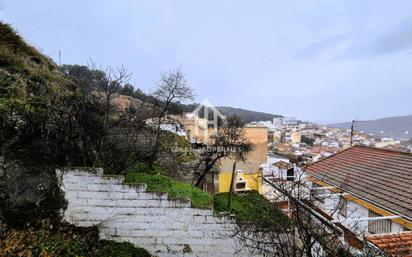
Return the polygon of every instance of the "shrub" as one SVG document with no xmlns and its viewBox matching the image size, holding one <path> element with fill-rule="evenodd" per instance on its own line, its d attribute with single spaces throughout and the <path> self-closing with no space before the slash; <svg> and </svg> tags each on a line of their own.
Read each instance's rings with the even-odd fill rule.
<svg viewBox="0 0 412 257">
<path fill-rule="evenodd" d="M 151 256 L 145 249 L 141 248 L 137 248 L 132 244 L 128 242 L 123 242 L 123 243 L 111 241 L 101 241 L 102 246 L 100 249 L 100 257 L 151 257 Z"/>
<path fill-rule="evenodd" d="M 18 229 L 8 228 L 4 233 L 0 233 L 0 256 L 39 256 L 58 257 L 62 256 L 69 257 L 148 257 L 152 256 L 144 249 L 136 247 L 133 244 L 125 242 L 124 243 L 104 240 L 99 240 L 98 229 L 95 227 L 82 228 L 73 226 L 66 223 L 56 223 L 49 220 L 39 220 L 39 226 L 33 226 Z"/>
<path fill-rule="evenodd" d="M 154 165 L 150 166 L 144 163 L 140 162 L 137 163 L 132 166 L 132 167 L 128 169 L 128 173 L 132 174 L 139 173 L 145 173 L 154 175 L 157 174 L 162 174 L 162 175 L 166 174 L 165 170 L 164 169 L 161 165 Z"/>
<path fill-rule="evenodd" d="M 281 210 L 266 199 L 256 191 L 251 191 L 242 195 L 233 194 L 231 208 L 230 212 L 236 214 L 236 222 L 240 225 L 251 224 L 264 230 L 268 229 L 280 231 L 284 231 L 290 227 L 291 223 L 288 217 L 283 214 Z M 222 193 L 214 196 L 214 210 L 217 212 L 228 212 L 227 206 L 228 198 L 228 193 Z"/>
<path fill-rule="evenodd" d="M 164 192 L 168 193 L 169 199 L 187 199 L 191 201 L 193 207 L 201 208 L 205 208 L 211 205 L 213 200 L 212 196 L 208 193 L 198 188 L 185 183 L 179 182 L 165 175 L 157 173 L 157 174 L 152 170 L 148 170 L 149 174 L 147 173 L 139 172 L 140 169 L 133 169 L 128 172 L 125 178 L 125 183 L 146 183 L 148 191 Z M 148 167 L 143 167 L 140 171 L 142 170 L 147 171 Z"/>
</svg>

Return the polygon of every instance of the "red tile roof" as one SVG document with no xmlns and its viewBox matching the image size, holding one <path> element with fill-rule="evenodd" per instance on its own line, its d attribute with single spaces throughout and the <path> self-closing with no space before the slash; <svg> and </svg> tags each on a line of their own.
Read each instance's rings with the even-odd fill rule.
<svg viewBox="0 0 412 257">
<path fill-rule="evenodd" d="M 412 232 L 404 232 L 397 234 L 391 234 L 375 235 L 367 237 L 367 239 L 379 248 L 391 256 L 412 257 Z"/>
<path fill-rule="evenodd" d="M 412 154 L 375 148 L 358 146 L 354 146 L 336 154 L 308 166 L 306 170 L 308 172 L 316 178 L 341 189 L 388 211 L 400 215 L 405 218 L 412 221 Z"/>
<path fill-rule="evenodd" d="M 281 160 L 271 165 L 275 166 L 280 169 L 287 170 L 294 167 L 293 166 L 293 165 L 284 161 Z"/>
</svg>

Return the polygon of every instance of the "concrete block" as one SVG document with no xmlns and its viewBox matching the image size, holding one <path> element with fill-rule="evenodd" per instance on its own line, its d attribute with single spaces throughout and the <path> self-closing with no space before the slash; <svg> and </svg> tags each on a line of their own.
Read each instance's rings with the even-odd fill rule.
<svg viewBox="0 0 412 257">
<path fill-rule="evenodd" d="M 70 191 L 86 191 L 87 189 L 87 185 L 80 183 L 68 183 L 64 185 L 65 190 Z"/>
<path fill-rule="evenodd" d="M 110 192 L 103 192 L 85 191 L 80 191 L 78 192 L 77 193 L 77 197 L 81 199 L 115 199 L 110 196 Z"/>
<path fill-rule="evenodd" d="M 129 237 L 131 232 L 129 231 L 131 230 L 125 229 L 120 229 L 116 228 L 115 231 L 116 236 L 123 237 Z"/>
<path fill-rule="evenodd" d="M 88 204 L 89 206 L 104 207 L 111 207 L 118 206 L 118 205 L 117 201 L 108 199 L 87 199 Z"/>
<path fill-rule="evenodd" d="M 127 200 L 137 200 L 139 199 L 139 195 L 135 192 L 123 192 L 122 195 L 122 199 Z"/>
<path fill-rule="evenodd" d="M 200 215 L 194 215 L 192 216 L 195 223 L 205 223 L 207 221 L 206 218 L 208 216 Z"/>
<path fill-rule="evenodd" d="M 135 189 L 127 185 L 117 184 L 118 183 L 114 184 L 108 184 L 110 188 L 110 191 L 114 192 L 131 193 L 135 192 Z"/>
<path fill-rule="evenodd" d="M 86 186 L 88 191 L 92 191 L 101 192 L 101 191 L 105 192 L 109 192 L 110 190 L 110 185 L 108 184 L 89 184 Z"/>
</svg>

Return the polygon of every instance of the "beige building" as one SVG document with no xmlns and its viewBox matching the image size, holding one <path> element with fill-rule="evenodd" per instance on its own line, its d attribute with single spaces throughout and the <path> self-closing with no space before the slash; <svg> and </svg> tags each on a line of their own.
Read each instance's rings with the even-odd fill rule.
<svg viewBox="0 0 412 257">
<path fill-rule="evenodd" d="M 282 142 L 282 131 L 278 130 L 274 132 L 273 137 L 273 141 L 276 145 L 277 144 Z"/>
<path fill-rule="evenodd" d="M 246 127 L 243 129 L 244 133 L 244 138 L 248 140 L 253 146 L 252 151 L 248 154 L 245 162 L 238 162 L 236 166 L 236 170 L 241 170 L 246 173 L 254 173 L 258 171 L 261 164 L 267 162 L 268 148 L 268 131 L 267 127 Z M 224 159 L 220 164 L 220 172 L 232 172 L 233 162 L 235 160 L 229 159 Z"/>
<path fill-rule="evenodd" d="M 261 180 L 260 182 L 261 175 L 260 166 L 267 162 L 268 148 L 268 131 L 267 127 L 244 127 L 244 136 L 253 146 L 252 150 L 246 157 L 245 162 L 237 161 L 236 166 L 235 189 L 236 191 L 249 190 L 255 190 L 260 191 Z M 231 177 L 233 167 L 234 159 L 228 158 L 221 161 L 219 167 L 219 174 L 215 183 L 215 187 L 218 189 L 217 192 L 228 192 L 230 187 Z M 238 187 L 243 184 L 245 187 Z"/>
<path fill-rule="evenodd" d="M 190 114 L 188 114 L 184 116 L 180 116 L 177 118 L 181 124 L 185 127 L 187 138 L 190 142 L 199 142 L 204 143 L 205 141 L 205 132 L 208 128 L 208 120 L 204 118 L 201 118 L 195 119 L 194 115 Z"/>
<path fill-rule="evenodd" d="M 293 130 L 291 133 L 291 143 L 293 144 L 302 142 L 301 141 L 301 132 L 298 130 Z"/>
</svg>

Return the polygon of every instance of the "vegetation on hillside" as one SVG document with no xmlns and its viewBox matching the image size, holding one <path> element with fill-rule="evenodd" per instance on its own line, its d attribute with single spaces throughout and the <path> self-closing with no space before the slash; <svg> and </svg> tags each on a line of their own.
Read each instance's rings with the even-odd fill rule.
<svg viewBox="0 0 412 257">
<path fill-rule="evenodd" d="M 155 90 L 156 98 L 161 99 L 156 106 L 132 106 L 115 100 L 125 90 L 129 75 L 124 69 L 110 68 L 101 70 L 92 64 L 88 67 L 78 66 L 60 69 L 48 58 L 29 45 L 8 25 L 0 22 L 0 210 L 0 216 L 10 225 L 28 226 L 45 217 L 57 217 L 61 199 L 54 171 L 56 166 L 85 166 L 102 167 L 110 173 L 122 173 L 136 162 L 145 162 L 153 165 L 161 152 L 163 157 L 169 155 L 171 160 L 179 160 L 179 153 L 170 152 L 176 138 L 163 131 L 159 126 L 175 101 L 189 97 L 190 88 L 186 86 L 183 73 L 179 71 L 172 71 L 163 74 Z M 179 137 L 178 144 L 184 143 Z"/>
<path fill-rule="evenodd" d="M 214 196 L 213 203 L 215 212 L 230 212 L 236 215 L 236 220 L 239 225 L 252 225 L 262 231 L 268 230 L 285 231 L 289 229 L 291 225 L 290 219 L 277 207 L 275 206 L 256 191 L 253 190 L 244 194 L 234 194 L 232 197 L 231 210 L 227 210 L 228 197 L 228 193 L 221 193 Z"/>
<path fill-rule="evenodd" d="M 147 191 L 162 192 L 168 193 L 169 199 L 181 199 L 190 200 L 193 207 L 202 208 L 206 208 L 211 207 L 213 198 L 210 194 L 198 188 L 185 183 L 179 182 L 167 176 L 162 168 L 158 166 L 151 167 L 142 163 L 139 163 L 134 167 L 129 170 L 125 178 L 125 183 L 143 183 L 147 185 Z"/>
<path fill-rule="evenodd" d="M 255 121 L 272 121 L 273 118 L 282 117 L 282 115 L 274 114 L 231 107 L 225 106 L 220 106 L 216 108 L 224 115 L 229 116 L 236 116 L 243 120 L 243 121 L 247 123 Z M 89 83 L 91 77 L 90 72 L 87 66 L 77 65 L 63 65 L 59 67 L 62 72 L 75 78 L 84 78 L 79 80 L 79 83 L 84 84 L 84 86 L 91 90 L 93 89 L 93 84 Z M 140 89 L 136 88 L 132 85 L 127 83 L 119 90 L 119 94 L 133 97 L 145 103 L 156 105 L 160 105 L 161 101 L 153 95 L 147 94 Z M 179 101 L 170 104 L 169 114 L 178 114 L 190 112 L 194 111 L 198 107 L 199 103 L 183 103 Z M 202 114 L 199 115 L 203 118 Z M 209 114 L 211 117 L 212 113 Z M 84 79 L 85 77 L 89 79 Z"/>
<path fill-rule="evenodd" d="M 0 257 L 21 256 L 61 257 L 59 256 L 72 257 L 148 257 L 152 256 L 146 250 L 135 247 L 129 243 L 119 243 L 111 241 L 98 240 L 98 231 L 96 227 L 86 228 L 81 228 L 66 224 L 55 224 L 43 219 L 41 225 L 34 227 L 30 227 L 22 229 L 12 229 L 0 234 Z"/>
<path fill-rule="evenodd" d="M 89 108 L 89 114 L 93 113 L 94 106 L 87 102 L 76 90 L 74 83 L 60 73 L 53 62 L 23 41 L 19 35 L 7 24 L 0 23 L 0 142 L 0 154 L 15 159 L 41 161 L 53 163 L 61 163 L 81 158 L 75 154 L 79 148 L 76 144 L 81 136 L 88 139 L 89 135 L 80 135 L 74 128 L 84 128 L 87 120 L 92 127 L 96 120 L 93 115 L 87 115 L 81 112 L 84 108 Z M 98 134 L 98 129 L 94 128 L 94 133 Z M 80 127 L 79 122 L 84 122 Z"/>
<path fill-rule="evenodd" d="M 57 67 L 51 60 L 40 53 L 37 50 L 26 43 L 10 25 L 6 24 L 0 22 L 0 68 L 5 68 L 10 71 L 16 71 L 24 73 L 26 75 L 34 76 L 38 78 L 43 78 L 51 82 L 58 77 L 62 78 L 58 72 L 57 74 Z"/>
<path fill-rule="evenodd" d="M 282 115 L 273 114 L 255 111 L 238 108 L 224 106 L 220 106 L 216 108 L 223 114 L 227 116 L 231 116 L 235 115 L 239 117 L 245 122 L 250 123 L 248 122 L 267 121 L 273 121 L 273 118 L 282 117 Z"/>
</svg>

